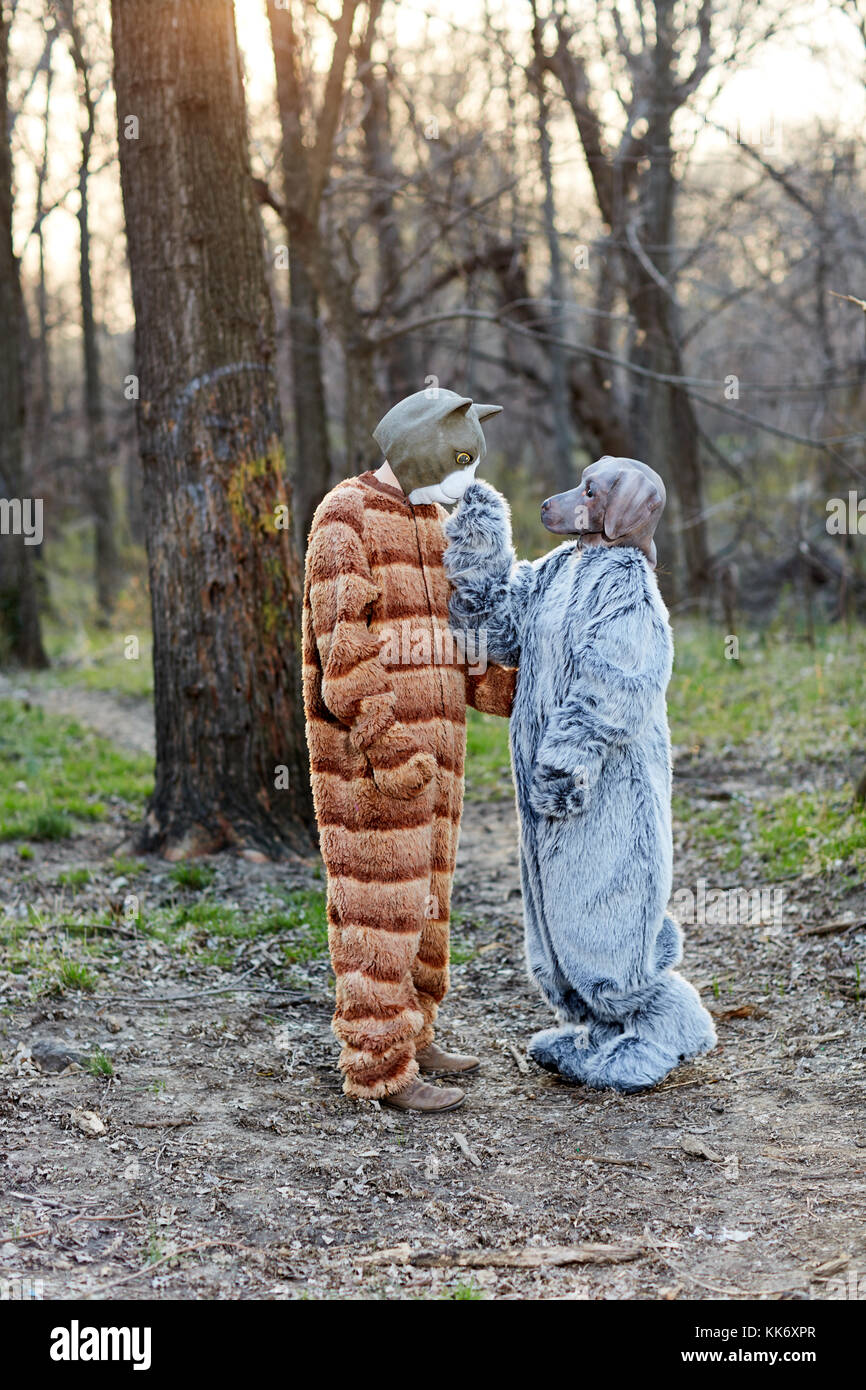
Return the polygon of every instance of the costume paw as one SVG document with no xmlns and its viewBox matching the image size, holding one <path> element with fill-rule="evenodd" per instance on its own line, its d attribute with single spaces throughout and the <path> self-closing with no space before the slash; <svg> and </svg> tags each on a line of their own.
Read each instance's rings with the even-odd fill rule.
<svg viewBox="0 0 866 1390">
<path fill-rule="evenodd" d="M 588 789 L 573 775 L 541 764 L 536 767 L 529 798 L 531 807 L 535 814 L 541 817 L 562 820 L 576 815 L 583 809 Z"/>
<path fill-rule="evenodd" d="M 510 544 L 510 534 L 507 505 L 501 495 L 492 488 L 479 480 L 475 480 L 467 488 L 459 505 L 445 524 L 445 534 L 451 547 L 457 547 L 465 559 L 465 552 L 477 552 L 479 555 L 499 549 L 503 543 Z M 449 558 L 447 549 L 444 562 L 447 570 L 449 566 Z M 450 563 L 454 564 L 454 555 L 452 551 Z"/>
<path fill-rule="evenodd" d="M 540 1031 L 531 1038 L 527 1048 L 527 1055 L 544 1069 L 555 1072 L 569 1080 L 582 1080 L 579 1061 L 590 1045 L 589 1029 L 585 1026 L 565 1025 Z"/>
<path fill-rule="evenodd" d="M 411 799 L 420 795 L 429 784 L 436 772 L 436 759 L 431 753 L 418 751 L 406 762 L 396 767 L 387 768 L 373 767 L 373 777 L 378 790 L 384 794 L 399 799 Z"/>
<path fill-rule="evenodd" d="M 599 1089 L 611 1088 L 626 1094 L 653 1088 L 679 1064 L 680 1057 L 652 1040 L 635 1035 L 624 1034 L 611 1043 L 588 1054 L 584 1060 L 581 1079 L 589 1086 Z"/>
</svg>

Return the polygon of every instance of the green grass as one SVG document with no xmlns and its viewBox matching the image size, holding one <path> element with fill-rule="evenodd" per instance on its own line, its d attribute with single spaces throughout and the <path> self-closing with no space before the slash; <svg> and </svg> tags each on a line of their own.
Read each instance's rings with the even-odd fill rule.
<svg viewBox="0 0 866 1390">
<path fill-rule="evenodd" d="M 676 624 L 675 629 L 675 665 L 667 697 L 673 744 L 723 756 L 727 748 L 742 749 L 744 745 L 769 745 L 780 757 L 807 758 L 862 754 L 866 748 L 866 705 L 863 695 L 866 660 L 866 629 L 856 628 L 849 633 L 839 626 L 817 630 L 815 649 L 772 630 L 741 634 L 739 660 L 726 660 L 723 629 L 697 624 Z"/>
<path fill-rule="evenodd" d="M 758 832 L 757 848 L 770 877 L 780 877 L 810 869 L 826 871 L 840 861 L 857 872 L 858 881 L 866 880 L 866 808 L 854 808 L 850 787 L 840 791 L 808 794 L 788 793 L 758 806 L 755 813 Z"/>
<path fill-rule="evenodd" d="M 75 888 L 83 888 L 91 882 L 92 878 L 91 872 L 86 868 L 80 868 L 78 869 L 61 872 L 58 876 L 58 883 L 64 886 Z"/>
<path fill-rule="evenodd" d="M 445 1288 L 441 1291 L 440 1300 L 463 1301 L 482 1301 L 485 1296 L 482 1290 L 472 1281 L 462 1281 L 451 1287 Z"/>
<path fill-rule="evenodd" d="M 202 891 L 212 883 L 215 876 L 214 867 L 188 862 L 175 865 L 171 871 L 170 876 L 174 882 L 181 886 L 198 891 Z"/>
<path fill-rule="evenodd" d="M 866 768 L 866 629 L 818 628 L 814 649 L 771 628 L 741 636 L 739 660 L 726 660 L 722 628 L 693 622 L 675 625 L 675 666 L 667 698 L 673 746 L 721 761 L 723 778 L 725 757 L 754 758 L 756 781 L 761 768 L 769 763 L 837 761 L 850 768 L 852 781 Z M 757 853 L 769 877 L 778 877 L 808 869 L 827 870 L 839 859 L 866 880 L 866 810 L 853 808 L 851 786 L 805 796 L 784 792 L 752 808 L 741 799 L 696 808 L 686 792 L 675 795 L 673 812 L 697 848 L 713 852 L 721 870 L 737 871 L 744 855 L 743 830 L 750 829 L 755 837 L 748 848 Z M 467 798 L 478 800 L 511 793 L 506 721 L 469 709 L 467 723 Z"/>
<path fill-rule="evenodd" d="M 152 760 L 148 757 L 119 751 L 110 742 L 70 720 L 10 701 L 0 701 L 0 840 L 57 840 L 71 837 L 78 822 L 103 820 L 107 814 L 109 797 L 121 798 L 132 816 L 142 816 L 145 799 L 152 789 Z"/>
<path fill-rule="evenodd" d="M 709 806 L 695 806 L 687 795 L 678 792 L 673 798 L 673 812 L 675 819 L 683 824 L 687 829 L 690 840 L 700 849 L 706 851 L 723 847 L 723 852 L 718 862 L 721 868 L 733 871 L 741 865 L 743 854 L 742 829 L 749 822 L 748 809 L 739 801 L 724 803 L 714 803 Z"/>
<path fill-rule="evenodd" d="M 123 695 L 149 697 L 153 688 L 150 610 L 147 586 L 147 563 L 144 547 L 135 537 L 121 536 L 123 559 L 127 572 L 117 593 L 111 630 L 97 627 L 93 572 L 93 535 L 91 526 L 72 524 L 60 526 L 51 543 L 51 560 L 48 574 L 50 609 L 43 619 L 43 637 L 53 668 L 39 677 L 39 682 L 51 686 L 74 685 Z M 137 636 L 140 650 L 136 660 L 125 656 L 127 636 Z M 119 492 L 115 499 L 121 526 L 124 521 L 124 506 Z"/>
<path fill-rule="evenodd" d="M 84 963 L 68 957 L 62 957 L 50 968 L 42 983 L 41 993 L 52 995 L 62 995 L 68 992 L 93 992 L 96 988 L 98 980 L 94 972 Z"/>
<path fill-rule="evenodd" d="M 157 937 L 178 953 L 195 957 L 198 962 L 230 968 L 234 965 L 233 948 L 244 941 L 265 936 L 279 936 L 286 964 L 301 964 L 327 958 L 328 948 L 325 894 L 319 891 L 277 889 L 276 894 L 282 902 L 281 908 L 268 912 L 245 913 L 209 898 L 201 899 L 189 905 L 154 910 L 146 914 L 142 924 L 144 930 Z"/>
<path fill-rule="evenodd" d="M 121 856 L 116 856 L 106 863 L 106 867 L 111 869 L 116 876 L 133 877 L 143 873 L 147 866 L 143 861 Z"/>
<path fill-rule="evenodd" d="M 467 713 L 466 795 L 468 800 L 486 800 L 494 798 L 509 798 L 513 795 L 508 738 L 509 722 L 504 719 L 469 708 Z"/>
<path fill-rule="evenodd" d="M 87 1071 L 92 1075 L 99 1077 L 110 1078 L 114 1076 L 114 1069 L 112 1061 L 104 1052 L 98 1050 L 88 1059 L 87 1066 Z"/>
</svg>

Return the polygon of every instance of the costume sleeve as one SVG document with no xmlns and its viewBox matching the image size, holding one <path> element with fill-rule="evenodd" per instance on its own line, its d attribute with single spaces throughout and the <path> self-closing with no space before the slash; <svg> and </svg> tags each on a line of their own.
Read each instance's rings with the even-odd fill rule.
<svg viewBox="0 0 866 1390">
<path fill-rule="evenodd" d="M 363 540 L 362 504 L 353 505 L 348 489 L 339 499 L 339 507 L 326 508 L 313 524 L 307 556 L 313 629 L 322 666 L 322 698 L 329 711 L 351 730 L 351 742 L 358 751 L 363 751 L 393 725 L 395 697 L 385 668 L 379 660 L 379 646 L 367 627 L 368 612 L 379 593 L 373 579 Z"/>
<path fill-rule="evenodd" d="M 517 674 L 516 669 L 491 663 L 482 674 L 474 675 L 467 671 L 466 676 L 466 703 L 479 711 L 509 718 L 512 710 Z"/>
<path fill-rule="evenodd" d="M 415 797 L 424 789 L 436 770 L 433 755 L 418 750 L 409 732 L 395 721 L 395 695 L 385 667 L 381 664 L 379 644 L 368 629 L 369 611 L 380 593 L 374 581 L 364 541 L 362 502 L 353 503 L 349 488 L 314 521 L 307 555 L 313 628 L 322 668 L 322 700 L 330 712 L 350 730 L 350 743 L 369 761 L 378 790 L 399 798 Z"/>
<path fill-rule="evenodd" d="M 453 589 L 449 607 L 451 625 L 455 630 L 476 631 L 485 638 L 487 655 L 494 662 L 515 668 L 519 663 L 523 622 L 534 570 L 530 562 L 517 562 L 512 544 L 509 512 L 505 499 L 488 485 L 475 481 L 467 490 L 460 504 L 444 527 L 448 544 L 444 556 L 444 565 Z"/>
</svg>

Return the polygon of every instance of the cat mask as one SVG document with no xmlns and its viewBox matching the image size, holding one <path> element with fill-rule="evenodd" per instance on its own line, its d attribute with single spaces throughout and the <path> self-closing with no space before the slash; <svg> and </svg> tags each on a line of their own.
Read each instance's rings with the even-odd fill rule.
<svg viewBox="0 0 866 1390">
<path fill-rule="evenodd" d="M 437 387 L 408 396 L 390 409 L 373 431 L 373 437 L 412 504 L 437 502 L 449 507 L 457 503 L 474 478 L 476 469 L 486 453 L 486 443 L 480 422 L 501 411 L 502 406 L 477 403 L 452 391 Z"/>
</svg>

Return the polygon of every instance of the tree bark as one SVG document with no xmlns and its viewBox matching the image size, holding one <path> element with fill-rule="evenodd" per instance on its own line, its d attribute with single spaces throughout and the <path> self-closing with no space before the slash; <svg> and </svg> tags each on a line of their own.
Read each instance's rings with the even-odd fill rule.
<svg viewBox="0 0 866 1390">
<path fill-rule="evenodd" d="M 112 0 L 121 171 L 136 321 L 136 348 L 140 383 L 139 424 L 153 621 L 157 754 L 156 781 L 142 840 L 176 859 L 233 845 L 254 855 L 309 849 L 313 822 L 300 695 L 299 627 L 300 577 L 273 360 L 274 328 L 247 148 L 245 101 L 231 0 Z"/>
<path fill-rule="evenodd" d="M 12 234 L 13 186 L 12 158 L 7 126 L 8 44 L 12 18 L 0 9 L 0 495 L 10 506 L 0 514 L 0 656 L 28 668 L 42 668 L 48 665 L 41 634 L 32 546 L 28 545 L 11 508 L 23 506 L 25 485 L 23 442 L 25 397 L 22 362 L 23 314 L 18 262 L 14 254 Z"/>
<path fill-rule="evenodd" d="M 282 140 L 282 159 L 285 194 L 284 219 L 289 236 L 289 345 L 292 369 L 293 424 L 296 449 L 296 490 L 299 536 L 304 547 L 315 509 L 331 484 L 331 464 L 319 323 L 319 296 L 300 248 L 296 221 L 289 212 L 300 196 L 303 202 L 308 188 L 305 152 L 301 135 L 302 85 L 291 12 L 268 0 L 268 15 L 271 29 Z"/>
<path fill-rule="evenodd" d="M 543 217 L 549 264 L 549 293 L 551 305 L 547 320 L 550 335 L 555 341 L 549 345 L 551 409 L 553 425 L 556 487 L 563 491 L 570 489 L 576 480 L 573 458 L 567 361 L 561 342 L 565 335 L 563 310 L 565 293 L 559 237 L 556 220 L 549 107 L 545 84 L 545 69 L 540 20 L 533 2 L 533 44 L 534 58 L 529 70 L 530 81 L 537 102 L 537 122 L 540 166 L 544 190 Z"/>
<path fill-rule="evenodd" d="M 654 40 L 629 58 L 635 90 L 634 108 L 616 153 L 609 152 L 584 58 L 570 49 L 572 31 L 563 11 L 557 13 L 557 49 L 545 60 L 559 80 L 575 119 L 599 209 L 622 267 L 623 290 L 637 329 L 631 348 L 631 362 L 667 376 L 684 376 L 676 294 L 668 276 L 674 264 L 675 206 L 679 186 L 673 164 L 672 123 L 674 113 L 686 100 L 688 85 L 678 80 L 676 66 L 684 30 L 679 29 L 674 0 L 654 0 Z M 687 389 L 635 375 L 629 393 L 627 428 L 632 441 L 628 452 L 640 456 L 671 480 L 678 509 L 689 596 L 703 604 L 710 586 L 710 562 L 703 501 L 703 477 L 697 421 Z M 645 108 L 648 130 L 637 134 L 635 116 Z M 657 534 L 660 554 L 664 553 L 666 520 Z M 669 572 L 662 578 L 670 601 Z"/>
<path fill-rule="evenodd" d="M 91 84 L 90 71 L 75 10 L 75 0 L 62 0 L 62 16 L 70 39 L 72 55 L 79 81 L 79 95 L 86 122 L 81 132 L 81 156 L 79 168 L 79 276 L 84 367 L 85 415 L 87 430 L 86 493 L 94 528 L 94 576 L 97 624 L 103 627 L 109 627 L 115 604 L 119 569 L 119 561 L 116 537 L 117 525 L 112 488 L 112 476 L 107 448 L 98 329 L 95 317 L 90 244 L 89 179 L 91 150 L 96 127 L 96 107 Z"/>
</svg>

